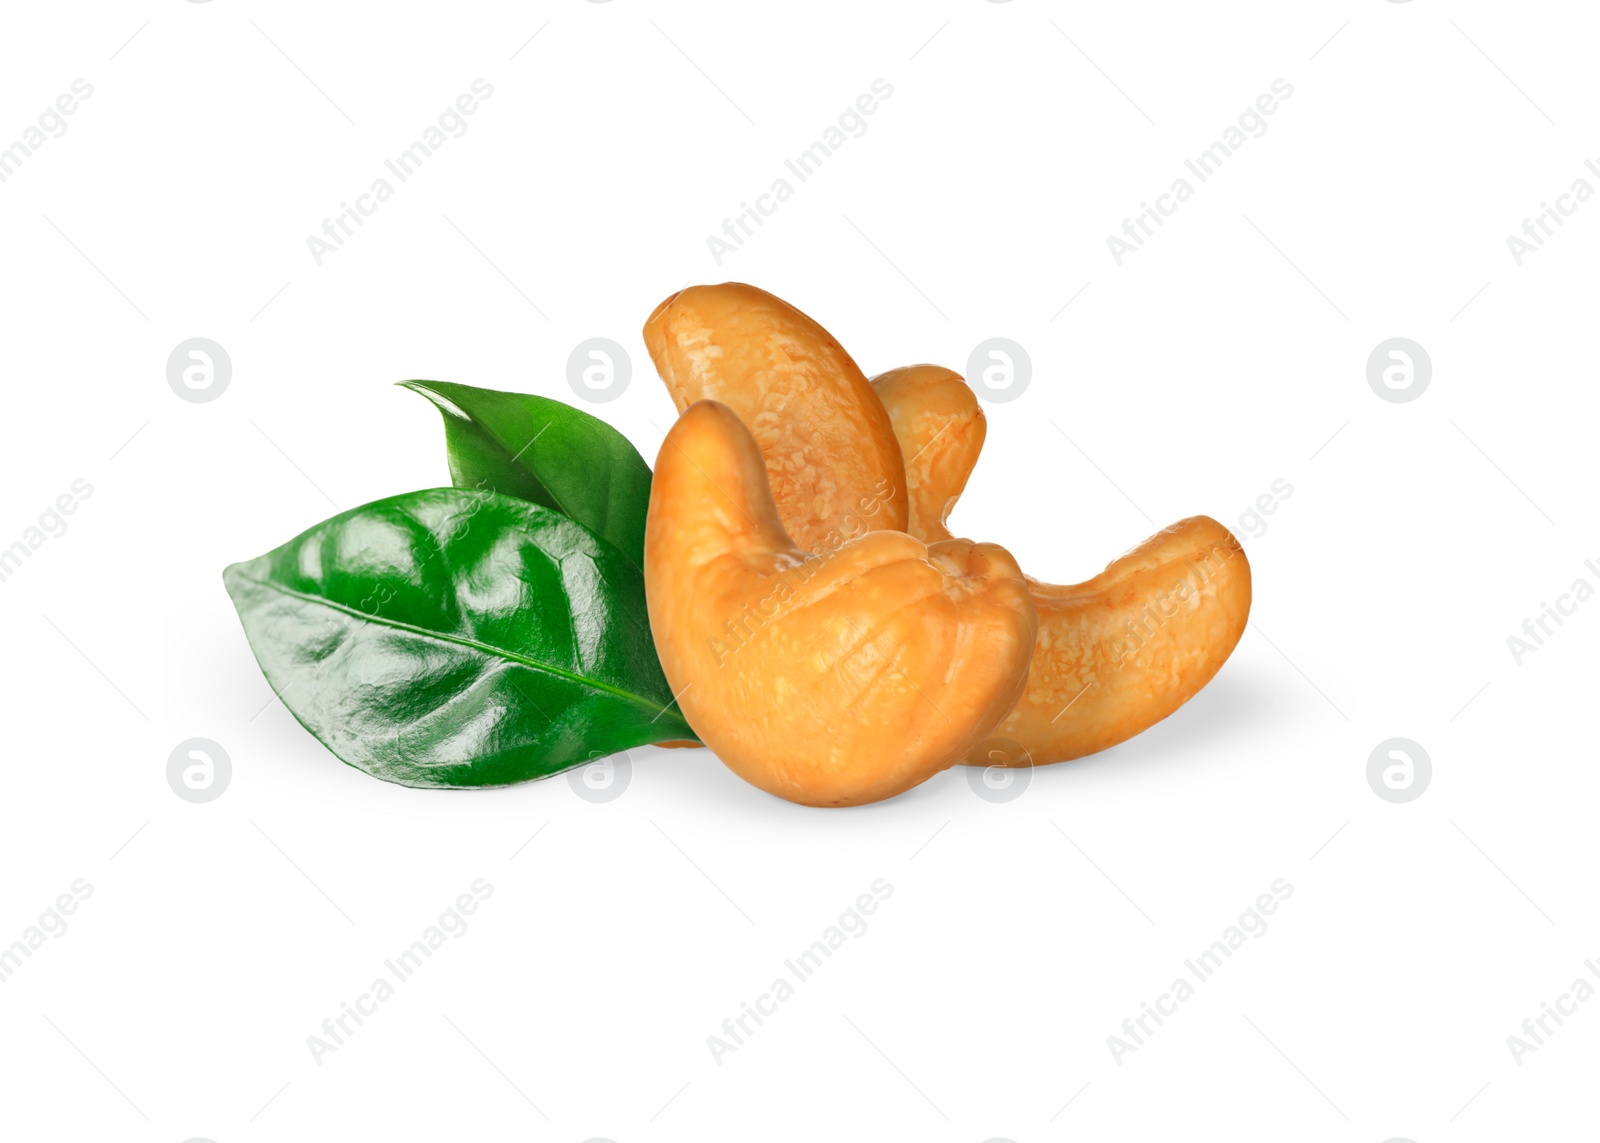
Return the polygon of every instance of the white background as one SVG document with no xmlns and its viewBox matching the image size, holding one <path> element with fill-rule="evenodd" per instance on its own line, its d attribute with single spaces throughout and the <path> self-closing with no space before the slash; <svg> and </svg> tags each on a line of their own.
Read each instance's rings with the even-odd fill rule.
<svg viewBox="0 0 1600 1143">
<path fill-rule="evenodd" d="M 19 538 L 80 477 L 93 493 L 0 589 L 8 648 L 0 942 L 14 941 L 79 877 L 94 893 L 0 988 L 5 1136 L 34 1139 L 987 1140 L 1225 1138 L 1324 1140 L 1574 1138 L 1592 1129 L 1600 999 L 1589 1001 L 1519 1066 L 1506 1041 L 1600 957 L 1592 704 L 1600 603 L 1587 603 L 1519 666 L 1506 641 L 1600 557 L 1592 504 L 1598 203 L 1588 203 L 1519 268 L 1505 240 L 1600 158 L 1595 14 L 1588 5 L 1461 2 L 1081 6 L 1054 2 L 318 4 L 138 2 L 8 6 L 0 36 L 0 147 L 19 137 L 80 76 L 94 93 L 0 188 L 7 402 L 0 548 Z M 1018 401 L 988 405 L 989 445 L 953 525 L 1010 547 L 1034 576 L 1070 583 L 1179 516 L 1210 513 L 1241 534 L 1256 574 L 1252 628 L 1213 685 L 1166 723 L 1101 757 L 1039 770 L 1015 801 L 985 801 L 958 769 L 886 804 L 833 813 L 791 806 L 745 786 L 705 751 L 636 750 L 623 796 L 592 805 L 564 779 L 462 795 L 390 787 L 336 761 L 271 700 L 219 576 L 343 507 L 447 480 L 438 414 L 394 380 L 435 378 L 572 399 L 564 363 L 579 340 L 611 336 L 632 354 L 633 383 L 606 415 L 652 460 L 673 414 L 637 333 L 654 304 L 683 284 L 733 278 L 762 284 L 821 319 L 871 373 L 923 359 L 963 369 L 973 345 L 1003 335 L 1027 347 L 1033 379 Z M 1293 98 L 1135 254 L 1116 265 L 1105 242 L 1281 76 Z M 320 1066 L 306 1041 L 480 877 L 494 893 L 447 946 Z M 880 77 L 893 96 L 743 247 L 716 265 L 705 241 Z M 1294 889 L 1271 923 L 1133 1053 L 1116 1062 L 1106 1043 L 1279 877 Z M 720 1065 L 706 1043 L 879 877 L 894 888 L 869 925 Z M 493 97 L 320 267 L 305 242 L 481 76 Z M 167 754 L 196 735 L 225 747 L 234 777 L 218 800 L 194 806 L 167 787 Z M 1427 348 L 1434 377 L 1413 403 L 1381 401 L 1365 379 L 1372 347 L 1400 335 Z M 1396 735 L 1423 745 L 1435 771 L 1421 798 L 1395 806 L 1367 786 L 1368 753 Z M 164 375 L 174 345 L 214 338 L 232 357 L 231 386 L 210 404 L 179 400 Z M 1294 491 L 1270 516 L 1240 518 L 1281 477 Z"/>
</svg>

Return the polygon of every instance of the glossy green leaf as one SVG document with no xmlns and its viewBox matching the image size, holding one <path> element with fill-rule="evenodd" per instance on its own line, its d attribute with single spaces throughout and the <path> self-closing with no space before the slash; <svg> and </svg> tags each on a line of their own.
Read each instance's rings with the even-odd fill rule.
<svg viewBox="0 0 1600 1143">
<path fill-rule="evenodd" d="M 561 513 L 511 497 L 473 490 L 435 489 L 381 500 L 335 516 L 264 556 L 228 567 L 223 576 L 259 664 L 273 689 L 297 719 L 343 761 L 387 781 L 413 786 L 496 786 L 543 777 L 605 755 L 652 742 L 694 737 L 672 698 L 650 636 L 642 573 L 609 543 Z"/>
<path fill-rule="evenodd" d="M 559 510 L 609 540 L 640 568 L 643 562 L 643 541 L 651 478 L 650 468 L 628 439 L 607 423 L 562 402 L 530 394 L 505 392 L 437 381 L 413 380 L 399 383 L 431 400 L 443 413 L 450 475 L 455 487 L 495 491 Z"/>
</svg>

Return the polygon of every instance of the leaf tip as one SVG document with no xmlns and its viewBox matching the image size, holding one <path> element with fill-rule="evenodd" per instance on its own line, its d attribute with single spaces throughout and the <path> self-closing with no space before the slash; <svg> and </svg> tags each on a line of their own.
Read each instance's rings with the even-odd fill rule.
<svg viewBox="0 0 1600 1143">
<path fill-rule="evenodd" d="M 237 608 L 239 604 L 241 586 L 246 576 L 245 569 L 250 561 L 243 561 L 227 565 L 222 571 L 221 576 L 225 589 Z"/>
<path fill-rule="evenodd" d="M 419 394 L 431 402 L 446 416 L 452 416 L 462 420 L 470 420 L 468 414 L 434 387 L 442 383 L 428 380 L 413 379 L 394 382 L 397 386 Z"/>
</svg>

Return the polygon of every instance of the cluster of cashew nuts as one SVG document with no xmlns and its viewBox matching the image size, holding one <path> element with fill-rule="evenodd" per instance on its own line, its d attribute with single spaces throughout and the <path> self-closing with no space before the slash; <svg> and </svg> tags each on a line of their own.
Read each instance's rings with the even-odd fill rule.
<svg viewBox="0 0 1600 1143">
<path fill-rule="evenodd" d="M 650 500 L 644 566 L 651 628 L 667 679 L 698 736 L 740 777 L 775 795 L 807 805 L 846 806 L 892 797 L 955 764 L 1035 765 L 1077 758 L 1120 743 L 1171 714 L 1214 676 L 1242 636 L 1251 601 L 1251 569 L 1237 539 L 1210 517 L 1190 517 L 1158 533 L 1084 583 L 1062 587 L 1027 578 L 1005 548 L 953 537 L 945 523 L 976 462 L 986 434 L 986 419 L 961 375 L 929 364 L 898 369 L 869 380 L 822 326 L 783 301 L 751 286 L 733 283 L 685 289 L 662 302 L 644 326 L 646 346 L 681 415 L 659 450 Z"/>
</svg>

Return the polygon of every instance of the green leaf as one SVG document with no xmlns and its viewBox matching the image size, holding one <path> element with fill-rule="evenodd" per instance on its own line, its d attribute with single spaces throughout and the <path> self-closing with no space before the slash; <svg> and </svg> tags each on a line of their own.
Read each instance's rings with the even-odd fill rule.
<svg viewBox="0 0 1600 1143">
<path fill-rule="evenodd" d="M 561 402 L 530 394 L 504 392 L 436 381 L 414 380 L 399 383 L 434 402 L 444 416 L 450 478 L 456 487 L 499 492 L 559 510 L 608 540 L 642 569 L 644 529 L 650 491 L 651 469 L 627 438 L 607 423 Z"/>
<path fill-rule="evenodd" d="M 381 500 L 335 516 L 260 558 L 228 567 L 223 576 L 254 652 L 271 686 L 298 720 L 343 761 L 382 779 L 410 786 L 451 787 L 495 786 L 544 777 L 604 755 L 654 742 L 695 736 L 674 703 L 650 636 L 642 573 L 608 542 L 556 511 L 493 492 L 437 488 Z"/>
</svg>

